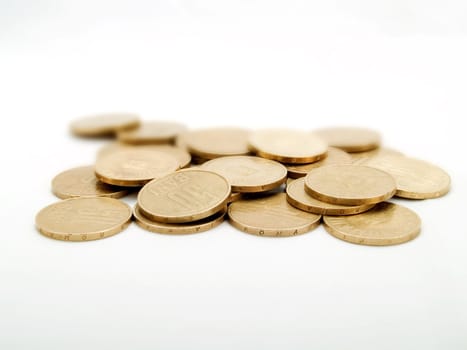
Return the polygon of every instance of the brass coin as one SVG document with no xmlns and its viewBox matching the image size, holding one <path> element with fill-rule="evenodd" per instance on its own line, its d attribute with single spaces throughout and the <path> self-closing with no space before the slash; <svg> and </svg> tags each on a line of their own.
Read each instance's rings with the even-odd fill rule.
<svg viewBox="0 0 467 350">
<path fill-rule="evenodd" d="M 138 195 L 138 205 L 142 213 L 147 217 L 154 221 L 170 223 L 179 223 L 196 221 L 207 217 L 214 214 L 219 211 L 226 205 L 231 192 L 230 185 L 226 179 L 219 174 L 204 170 L 194 169 L 185 169 L 168 175 L 162 178 L 152 181 L 143 187 Z"/>
<path fill-rule="evenodd" d="M 327 145 L 322 139 L 308 132 L 304 132 L 290 129 L 264 129 L 253 132 L 249 139 L 250 148 L 260 156 L 264 158 L 275 160 L 285 163 L 301 164 L 314 162 L 326 157 Z"/>
<path fill-rule="evenodd" d="M 120 232 L 126 228 L 130 223 L 132 214 L 131 209 L 128 205 L 116 199 L 101 197 L 82 197 L 69 199 L 55 203 L 46 207 L 39 212 L 36 217 L 36 225 L 39 231 L 46 236 L 55 239 L 69 241 L 85 241 L 105 238 Z"/>
<path fill-rule="evenodd" d="M 212 159 L 223 156 L 240 155 L 244 155 L 249 153 L 248 144 L 249 131 L 239 128 L 228 127 L 224 128 L 213 128 L 190 131 L 183 134 L 178 140 L 178 144 L 185 144 L 189 151 L 193 155 L 203 159 Z"/>
<path fill-rule="evenodd" d="M 70 169 L 59 174 L 52 180 L 52 192 L 59 198 L 64 199 L 78 197 L 105 197 L 118 198 L 122 197 L 128 193 L 128 189 L 113 186 L 100 182 L 96 177 L 94 171 L 94 166 L 83 166 Z"/>
<path fill-rule="evenodd" d="M 231 156 L 213 159 L 203 164 L 200 168 L 215 172 L 225 177 L 230 182 L 233 192 L 262 192 L 270 190 L 279 186 L 286 181 L 287 169 L 280 163 L 270 160 L 252 156 Z"/>
<path fill-rule="evenodd" d="M 296 209 L 287 202 L 285 193 L 279 193 L 268 196 L 245 200 L 240 200 L 231 204 L 228 210 L 228 214 L 232 225 L 240 230 L 248 233 L 262 236 L 277 237 L 283 237 L 292 236 L 308 232 L 317 227 L 320 222 L 321 216 Z"/>
<path fill-rule="evenodd" d="M 206 231 L 216 227 L 222 223 L 227 209 L 225 208 L 213 215 L 197 221 L 186 223 L 165 223 L 153 221 L 146 217 L 144 215 L 139 208 L 136 204 L 133 215 L 137 224 L 144 229 L 153 232 L 171 234 L 185 234 L 205 232 Z"/>
<path fill-rule="evenodd" d="M 232 192 L 227 202 L 229 204 L 239 200 L 243 198 L 243 194 L 238 192 Z"/>
<path fill-rule="evenodd" d="M 352 163 L 352 157 L 346 152 L 339 149 L 333 147 L 329 147 L 327 154 L 325 158 L 316 162 L 307 164 L 293 165 L 289 164 L 286 165 L 288 172 L 288 176 L 291 178 L 297 178 L 306 176 L 307 173 L 313 169 L 318 167 L 331 165 L 350 164 Z"/>
<path fill-rule="evenodd" d="M 376 205 L 373 209 L 361 214 L 349 216 L 324 216 L 324 222 L 325 228 L 329 233 L 338 238 L 348 242 L 366 245 L 392 245 L 406 242 L 413 239 L 420 233 L 421 227 L 421 221 L 418 215 L 411 210 L 403 206 L 388 202 L 384 202 Z"/>
<path fill-rule="evenodd" d="M 178 134 L 186 130 L 186 127 L 180 123 L 164 121 L 143 122 L 139 127 L 131 130 L 120 131 L 117 135 L 118 139 L 122 142 L 132 144 L 151 144 L 170 143 L 174 141 Z"/>
<path fill-rule="evenodd" d="M 286 189 L 287 197 L 287 201 L 293 206 L 299 209 L 316 214 L 327 215 L 352 215 L 364 212 L 375 206 L 373 204 L 353 206 L 337 205 L 321 201 L 307 194 L 304 187 L 305 179 L 302 177 L 289 184 Z"/>
<path fill-rule="evenodd" d="M 305 189 L 308 194 L 322 201 L 334 204 L 351 205 L 363 205 L 381 202 L 392 197 L 396 191 L 396 184 L 392 176 L 385 172 L 380 170 L 364 166 L 348 165 L 336 165 L 313 169 L 305 178 Z"/>
<path fill-rule="evenodd" d="M 86 137 L 112 135 L 119 131 L 135 128 L 140 124 L 139 116 L 131 113 L 111 113 L 107 114 L 103 114 L 84 117 L 76 120 L 71 123 L 71 132 L 76 135 Z"/>
<path fill-rule="evenodd" d="M 380 147 L 373 150 L 361 152 L 348 153 L 349 155 L 352 159 L 352 164 L 357 165 L 364 165 L 365 161 L 372 158 L 379 156 L 384 156 L 388 155 L 395 156 L 404 156 L 401 152 L 388 148 L 387 148 Z"/>
<path fill-rule="evenodd" d="M 421 199 L 436 198 L 444 195 L 449 192 L 451 180 L 449 175 L 442 169 L 437 166 L 422 160 L 407 157 L 393 156 L 379 156 L 367 160 L 364 165 L 382 170 L 392 175 L 396 182 L 397 189 L 396 196 L 405 198 L 416 199 Z"/>
<path fill-rule="evenodd" d="M 95 173 L 97 178 L 102 182 L 114 185 L 130 187 L 141 186 L 154 179 L 162 177 L 173 172 L 179 168 L 179 162 L 173 156 L 160 152 L 152 151 L 141 149 L 135 149 L 133 150 L 122 150 L 113 152 L 103 156 L 98 157 L 95 167 Z"/>
<path fill-rule="evenodd" d="M 352 127 L 333 127 L 331 128 L 326 128 L 313 131 L 315 133 L 328 143 L 329 146 L 336 147 L 348 152 L 360 152 L 378 148 L 381 142 L 381 137 L 379 133 L 371 129 Z"/>
</svg>

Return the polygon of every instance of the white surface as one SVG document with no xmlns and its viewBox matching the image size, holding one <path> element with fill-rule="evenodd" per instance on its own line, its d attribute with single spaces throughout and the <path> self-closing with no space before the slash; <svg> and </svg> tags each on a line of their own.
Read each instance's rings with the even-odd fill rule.
<svg viewBox="0 0 467 350">
<path fill-rule="evenodd" d="M 362 1 L 313 2 L 235 1 L 100 2 L 0 1 L 0 114 L 2 122 L 2 195 L 0 257 L 0 349 L 311 349 L 465 349 L 467 345 L 467 230 L 464 223 L 466 190 L 465 130 L 460 121 L 466 117 L 467 75 L 466 2 L 457 1 Z M 50 181 L 56 173 L 73 166 L 92 163 L 100 142 L 72 138 L 68 133 L 68 122 L 78 115 L 117 110 L 140 112 L 144 118 L 178 120 L 194 127 L 217 125 L 283 126 L 309 129 L 330 124 L 361 125 L 382 130 L 387 145 L 443 166 L 452 176 L 452 193 L 438 200 L 403 202 L 422 216 L 423 233 L 411 243 L 390 247 L 367 247 L 345 243 L 327 234 L 323 228 L 291 239 L 267 239 L 243 234 L 224 223 L 220 228 L 203 234 L 177 237 L 147 233 L 134 225 L 116 237 L 77 245 L 48 239 L 34 231 L 34 216 L 39 209 L 56 200 L 50 192 Z"/>
</svg>

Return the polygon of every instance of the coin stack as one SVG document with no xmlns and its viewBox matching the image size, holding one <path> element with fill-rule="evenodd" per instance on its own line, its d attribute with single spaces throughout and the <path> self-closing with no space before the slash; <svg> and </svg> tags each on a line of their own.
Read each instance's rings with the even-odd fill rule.
<svg viewBox="0 0 467 350">
<path fill-rule="evenodd" d="M 117 139 L 99 150 L 94 164 L 70 169 L 58 174 L 52 181 L 52 192 L 62 200 L 43 209 L 36 215 L 36 226 L 41 233 L 51 238 L 72 241 L 84 241 L 108 237 L 125 229 L 133 218 L 140 227 L 156 233 L 181 234 L 202 232 L 220 225 L 227 214 L 230 224 L 244 232 L 260 236 L 285 237 L 310 232 L 322 222 L 329 234 L 348 242 L 369 245 L 390 245 L 406 242 L 416 237 L 421 229 L 421 221 L 418 215 L 407 207 L 387 201 L 394 196 L 412 199 L 424 199 L 440 197 L 450 190 L 450 176 L 432 163 L 408 157 L 397 151 L 381 147 L 380 133 L 368 129 L 351 127 L 338 127 L 309 131 L 289 129 L 264 129 L 252 131 L 241 128 L 213 128 L 190 130 L 178 123 L 161 121 L 141 122 L 137 115 L 125 113 L 82 117 L 71 124 L 71 132 L 78 137 L 109 137 Z M 118 198 L 138 190 L 137 203 L 133 209 Z"/>
</svg>

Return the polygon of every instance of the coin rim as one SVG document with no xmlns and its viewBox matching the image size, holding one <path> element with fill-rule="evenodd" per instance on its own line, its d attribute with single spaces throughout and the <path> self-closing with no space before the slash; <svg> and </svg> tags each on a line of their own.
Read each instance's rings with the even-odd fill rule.
<svg viewBox="0 0 467 350">
<path fill-rule="evenodd" d="M 162 124 L 170 124 L 173 126 L 179 126 L 181 131 L 178 133 L 163 137 L 132 137 L 130 133 L 137 131 L 137 128 L 129 130 L 119 130 L 117 134 L 117 140 L 125 144 L 132 145 L 157 145 L 170 143 L 174 142 L 176 137 L 182 132 L 186 131 L 187 127 L 182 123 L 166 121 L 144 121 L 138 125 L 140 127 L 144 127 L 144 124 L 153 124 L 157 123 Z"/>
<path fill-rule="evenodd" d="M 382 137 L 381 133 L 375 130 L 366 128 L 358 127 L 330 127 L 326 128 L 318 129 L 312 131 L 318 135 L 320 131 L 336 129 L 348 129 L 349 133 L 353 129 L 364 130 L 373 133 L 378 136 L 378 141 L 374 142 L 370 142 L 356 145 L 346 146 L 330 144 L 326 138 L 321 136 L 324 141 L 331 147 L 338 148 L 349 153 L 357 153 L 361 152 L 370 151 L 380 147 L 382 141 Z"/>
<path fill-rule="evenodd" d="M 86 137 L 90 137 L 107 136 L 114 135 L 120 131 L 122 131 L 138 127 L 141 123 L 139 115 L 134 113 L 118 112 L 112 112 L 108 113 L 104 113 L 92 115 L 84 116 L 78 118 L 73 121 L 70 126 L 71 133 L 76 136 Z M 115 115 L 125 115 L 129 117 L 127 123 L 120 123 L 117 125 L 110 126 L 112 125 L 98 127 L 94 128 L 84 128 L 76 127 L 75 123 L 76 124 L 84 119 L 89 119 L 97 117 Z"/>
</svg>

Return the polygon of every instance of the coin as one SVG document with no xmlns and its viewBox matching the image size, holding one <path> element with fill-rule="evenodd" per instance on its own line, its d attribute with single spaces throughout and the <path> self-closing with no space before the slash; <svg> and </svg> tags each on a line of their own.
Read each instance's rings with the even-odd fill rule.
<svg viewBox="0 0 467 350">
<path fill-rule="evenodd" d="M 216 227 L 222 223 L 227 209 L 225 208 L 211 216 L 197 221 L 185 223 L 164 223 L 153 221 L 145 217 L 137 205 L 136 204 L 133 215 L 137 224 L 144 229 L 153 232 L 171 234 L 186 234 L 203 232 Z"/>
<path fill-rule="evenodd" d="M 336 147 L 348 152 L 358 152 L 367 151 L 379 147 L 381 141 L 381 137 L 379 133 L 371 129 L 352 127 L 333 127 L 316 130 L 313 132 L 328 143 L 329 146 Z"/>
<path fill-rule="evenodd" d="M 288 172 L 288 176 L 291 178 L 297 178 L 305 176 L 310 171 L 315 168 L 323 166 L 331 165 L 344 164 L 352 164 L 352 159 L 349 153 L 333 147 L 329 147 L 326 157 L 323 159 L 312 163 L 306 164 L 286 164 Z"/>
<path fill-rule="evenodd" d="M 364 212 L 374 207 L 374 204 L 353 206 L 337 205 L 321 201 L 307 194 L 304 187 L 305 179 L 302 177 L 290 183 L 286 188 L 287 200 L 291 205 L 299 209 L 316 214 L 327 215 L 352 215 Z"/>
<path fill-rule="evenodd" d="M 324 222 L 325 228 L 329 233 L 338 238 L 348 242 L 367 245 L 392 245 L 406 242 L 413 239 L 420 233 L 421 227 L 421 221 L 417 214 L 411 210 L 403 206 L 388 202 L 383 202 L 378 204 L 372 209 L 362 214 L 347 216 L 324 216 Z"/>
<path fill-rule="evenodd" d="M 122 150 L 113 152 L 103 156 L 98 157 L 95 167 L 95 173 L 97 178 L 102 182 L 114 185 L 130 187 L 141 186 L 153 179 L 162 177 L 173 172 L 179 168 L 179 162 L 173 156 L 160 152 L 145 150 L 133 149 L 135 150 Z"/>
<path fill-rule="evenodd" d="M 186 130 L 186 127 L 182 124 L 174 122 L 162 121 L 143 122 L 139 127 L 131 130 L 120 131 L 117 136 L 120 141 L 131 144 L 151 144 L 170 143 L 174 141 L 178 134 Z"/>
<path fill-rule="evenodd" d="M 126 204 L 116 199 L 103 197 L 84 197 L 69 199 L 52 204 L 46 207 L 39 212 L 36 217 L 36 225 L 39 231 L 46 236 L 55 239 L 69 241 L 84 241 L 100 239 L 113 235 L 122 231 L 129 225 L 132 215 L 131 208 Z"/>
<path fill-rule="evenodd" d="M 233 192 L 262 192 L 267 191 L 279 186 L 286 181 L 287 169 L 280 163 L 270 160 L 252 156 L 231 156 L 229 157 L 222 157 L 211 160 L 203 164 L 201 168 L 215 172 L 225 177 L 230 182 Z"/>
<path fill-rule="evenodd" d="M 402 153 L 396 150 L 388 148 L 381 147 L 368 151 L 360 152 L 348 153 L 349 155 L 352 159 L 352 164 L 357 165 L 364 165 L 365 161 L 371 158 L 373 158 L 379 156 L 384 156 L 388 155 L 395 156 L 404 156 Z"/>
<path fill-rule="evenodd" d="M 140 124 L 139 116 L 131 113 L 110 113 L 108 114 L 103 114 L 79 118 L 71 123 L 71 132 L 76 135 L 86 137 L 112 135 L 119 131 L 135 128 Z"/>
<path fill-rule="evenodd" d="M 184 133 L 178 140 L 178 144 L 185 144 L 189 151 L 193 155 L 203 159 L 213 159 L 221 156 L 242 155 L 250 153 L 249 152 L 247 139 L 249 134 L 248 130 L 230 127 L 224 128 L 214 128 L 195 130 Z"/>
<path fill-rule="evenodd" d="M 128 189 L 113 186 L 100 182 L 96 177 L 94 173 L 94 166 L 83 166 L 70 169 L 59 174 L 52 180 L 52 192 L 58 197 L 62 199 L 77 197 L 103 197 L 120 198 L 128 193 Z"/>
<path fill-rule="evenodd" d="M 364 165 L 382 170 L 392 175 L 396 182 L 397 189 L 396 196 L 405 198 L 416 199 L 423 199 L 436 198 L 444 195 L 449 192 L 451 180 L 449 175 L 442 169 L 437 166 L 422 160 L 407 157 L 393 156 L 379 156 L 367 160 Z"/>
<path fill-rule="evenodd" d="M 334 204 L 351 205 L 362 205 L 378 203 L 392 197 L 396 191 L 396 184 L 392 176 L 385 172 L 380 170 L 364 166 L 350 165 L 334 165 L 312 169 L 305 178 L 305 189 L 308 194 L 322 201 Z"/>
<path fill-rule="evenodd" d="M 292 236 L 308 232 L 317 227 L 320 222 L 321 216 L 299 210 L 287 203 L 285 193 L 278 193 L 273 195 L 247 200 L 240 200 L 231 204 L 228 209 L 229 221 L 233 226 L 244 232 L 261 236 L 278 237 L 283 237 Z"/>
<path fill-rule="evenodd" d="M 168 175 L 162 178 L 152 181 L 143 187 L 138 195 L 138 205 L 142 213 L 147 217 L 154 221 L 170 223 L 179 223 L 196 221 L 207 217 L 219 211 L 227 204 L 231 191 L 229 182 L 223 177 L 216 173 L 204 170 L 194 169 L 185 169 Z"/>
<path fill-rule="evenodd" d="M 238 192 L 232 192 L 227 202 L 229 204 L 234 202 L 243 198 L 243 194 Z"/>
<path fill-rule="evenodd" d="M 314 162 L 326 157 L 327 145 L 322 139 L 310 133 L 291 129 L 264 129 L 253 132 L 249 139 L 249 147 L 259 156 L 265 158 L 279 161 L 285 163 L 301 164 Z"/>
</svg>

